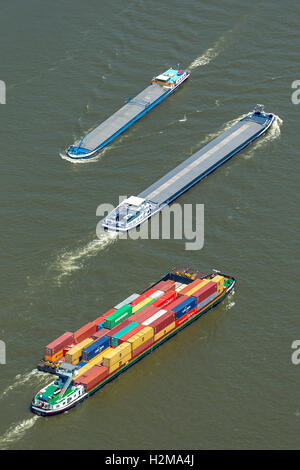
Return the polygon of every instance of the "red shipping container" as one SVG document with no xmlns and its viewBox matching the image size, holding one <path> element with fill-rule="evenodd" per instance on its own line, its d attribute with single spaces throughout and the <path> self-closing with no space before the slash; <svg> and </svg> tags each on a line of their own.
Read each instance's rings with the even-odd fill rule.
<svg viewBox="0 0 300 470">
<path fill-rule="evenodd" d="M 105 317 L 102 315 L 100 316 L 95 320 L 91 323 L 97 324 L 96 325 L 96 326 L 101 323 L 105 320 Z"/>
<path fill-rule="evenodd" d="M 117 333 L 127 326 L 131 323 L 132 323 L 131 316 L 130 319 L 128 318 L 124 320 L 120 323 L 108 331 L 106 335 L 107 336 L 111 338 L 112 337 Z"/>
<path fill-rule="evenodd" d="M 86 392 L 88 392 L 106 378 L 108 377 L 108 370 L 106 367 L 102 366 L 95 366 L 89 370 L 86 374 L 84 374 L 74 381 L 74 383 L 79 384 L 84 386 Z"/>
<path fill-rule="evenodd" d="M 80 342 L 87 338 L 92 336 L 97 330 L 97 325 L 92 322 L 89 322 L 89 323 L 85 325 L 78 330 L 74 333 L 74 340 L 79 343 Z"/>
<path fill-rule="evenodd" d="M 175 290 L 175 282 L 171 280 L 166 280 L 168 281 L 161 281 L 157 284 L 154 286 L 156 290 L 161 290 L 165 292 L 166 292 L 169 290 Z"/>
<path fill-rule="evenodd" d="M 149 318 L 160 310 L 160 308 L 158 307 L 154 307 L 151 305 L 155 303 L 153 302 L 152 304 L 143 308 L 138 312 L 130 317 L 132 321 L 139 322 L 137 323 L 141 323 L 144 321 Z"/>
<path fill-rule="evenodd" d="M 66 353 L 73 347 L 79 343 L 76 342 L 74 342 L 68 346 L 65 348 L 64 348 L 63 353 L 64 357 Z"/>
<path fill-rule="evenodd" d="M 184 294 L 186 294 L 192 289 L 202 282 L 202 280 L 198 279 L 189 284 L 187 286 L 180 290 L 180 294 L 186 295 Z"/>
<path fill-rule="evenodd" d="M 73 333 L 69 332 L 67 332 L 62 335 L 50 343 L 46 346 L 45 347 L 45 355 L 48 356 L 52 356 L 63 349 L 69 345 L 74 342 L 74 337 Z"/>
<path fill-rule="evenodd" d="M 149 325 L 146 326 L 151 326 L 154 330 L 154 334 L 158 333 L 160 331 L 170 324 L 171 323 L 175 321 L 175 316 L 174 312 L 170 311 L 168 311 L 159 318 L 155 320 Z"/>
<path fill-rule="evenodd" d="M 141 325 L 138 325 L 134 328 L 126 333 L 121 337 L 120 337 L 118 341 L 120 346 L 125 340 L 126 341 L 130 338 L 136 334 L 144 328 L 145 328 L 144 325 L 140 324 Z"/>
<path fill-rule="evenodd" d="M 144 292 L 143 293 L 142 295 L 145 295 L 147 297 L 151 297 L 149 296 L 156 292 L 157 289 L 153 287 Z"/>
<path fill-rule="evenodd" d="M 155 339 L 151 338 L 145 342 L 135 349 L 132 354 L 132 358 L 134 358 L 140 354 L 148 348 L 153 344 L 154 340 Z"/>
<path fill-rule="evenodd" d="M 167 291 L 167 292 L 157 299 L 151 304 L 154 307 L 164 308 L 171 303 L 176 299 L 176 292 L 172 290 Z"/>
<path fill-rule="evenodd" d="M 193 293 L 192 297 L 195 297 L 198 304 L 214 293 L 217 292 L 217 283 L 212 281 L 200 288 L 200 289 Z"/>
<path fill-rule="evenodd" d="M 141 302 L 148 297 L 144 294 L 141 294 L 140 296 L 135 299 L 131 302 L 130 303 L 131 306 L 135 306 Z"/>
<path fill-rule="evenodd" d="M 176 321 L 176 327 L 182 324 L 183 323 L 197 312 L 197 307 L 195 307 L 195 308 L 191 310 L 187 313 L 181 317 L 177 320 Z"/>
<path fill-rule="evenodd" d="M 111 330 L 103 328 L 92 335 L 92 339 L 96 340 L 104 336 L 107 336 L 107 333 L 111 331 Z"/>
</svg>

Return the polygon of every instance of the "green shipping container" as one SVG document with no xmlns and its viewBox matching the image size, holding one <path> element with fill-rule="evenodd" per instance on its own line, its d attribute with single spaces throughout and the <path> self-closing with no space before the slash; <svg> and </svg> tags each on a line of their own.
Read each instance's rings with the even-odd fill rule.
<svg viewBox="0 0 300 470">
<path fill-rule="evenodd" d="M 132 306 L 128 305 L 125 305 L 120 308 L 107 317 L 106 316 L 105 321 L 104 328 L 111 329 L 119 323 L 124 320 L 132 314 Z"/>
</svg>

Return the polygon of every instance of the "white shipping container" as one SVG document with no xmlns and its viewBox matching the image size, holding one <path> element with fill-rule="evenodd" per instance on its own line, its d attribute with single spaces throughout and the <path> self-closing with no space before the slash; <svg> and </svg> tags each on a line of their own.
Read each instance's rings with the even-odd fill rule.
<svg viewBox="0 0 300 470">
<path fill-rule="evenodd" d="M 166 292 L 159 290 L 157 290 L 157 291 L 150 295 L 149 297 L 153 299 L 156 299 L 163 295 Z"/>
<path fill-rule="evenodd" d="M 142 323 L 142 325 L 147 326 L 149 326 L 152 322 L 161 317 L 161 316 L 167 312 L 167 310 L 162 309 L 160 310 L 149 318 Z"/>
</svg>

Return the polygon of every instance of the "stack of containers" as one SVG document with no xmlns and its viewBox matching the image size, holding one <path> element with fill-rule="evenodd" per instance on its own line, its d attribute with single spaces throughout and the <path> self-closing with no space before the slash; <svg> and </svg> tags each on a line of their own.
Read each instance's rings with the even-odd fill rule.
<svg viewBox="0 0 300 470">
<path fill-rule="evenodd" d="M 119 323 L 126 319 L 127 318 L 132 314 L 132 306 L 130 305 L 125 305 L 120 308 L 105 318 L 104 328 L 111 329 Z"/>
<path fill-rule="evenodd" d="M 175 282 L 172 280 L 169 280 L 165 281 L 161 281 L 154 286 L 157 290 L 160 290 L 166 292 L 169 290 L 175 290 Z"/>
<path fill-rule="evenodd" d="M 104 354 L 105 354 L 112 350 L 111 348 L 107 348 L 102 351 L 102 352 L 98 354 L 89 361 L 87 362 L 83 361 L 79 361 L 83 363 L 81 367 L 78 369 L 77 373 L 76 378 L 82 375 L 87 373 L 91 368 L 97 365 L 102 365 L 103 358 Z"/>
<path fill-rule="evenodd" d="M 173 303 L 168 306 L 169 309 L 174 313 L 175 317 L 175 326 L 178 326 L 184 322 L 194 314 L 196 313 L 197 309 L 196 299 L 193 297 L 189 297 L 184 295 L 180 295 Z"/>
<path fill-rule="evenodd" d="M 65 357 L 65 361 L 72 364 L 76 365 L 79 362 L 82 355 L 82 351 L 87 347 L 92 344 L 94 340 L 91 338 L 86 338 L 86 339 L 79 343 L 66 353 Z"/>
<path fill-rule="evenodd" d="M 123 342 L 122 344 L 115 348 L 103 354 L 103 366 L 108 368 L 109 375 L 113 373 L 131 359 L 131 346 L 128 342 Z"/>
<path fill-rule="evenodd" d="M 217 276 L 213 276 L 215 277 L 211 279 L 212 282 L 216 282 L 217 284 L 217 290 L 218 296 L 224 289 L 224 276 L 218 275 Z"/>
<path fill-rule="evenodd" d="M 119 345 L 126 341 L 133 336 L 134 336 L 141 331 L 144 327 L 142 324 L 137 324 L 137 326 L 133 329 L 130 331 L 129 331 L 123 335 L 118 338 L 118 345 Z"/>
<path fill-rule="evenodd" d="M 199 311 L 211 302 L 217 297 L 218 293 L 218 281 L 214 282 L 208 279 L 202 280 L 196 280 L 180 292 L 183 293 L 187 296 L 196 298 L 197 311 Z M 219 281 L 220 283 L 223 281 Z"/>
<path fill-rule="evenodd" d="M 74 340 L 78 343 L 91 336 L 97 331 L 97 325 L 93 322 L 89 322 L 89 323 L 85 325 L 75 332 L 74 333 Z"/>
<path fill-rule="evenodd" d="M 146 306 L 151 304 L 151 303 L 155 301 L 156 300 L 150 297 L 146 297 L 140 302 L 136 305 L 132 307 L 132 312 L 133 314 L 138 312 L 140 310 Z"/>
<path fill-rule="evenodd" d="M 91 359 L 97 355 L 98 355 L 104 350 L 110 346 L 110 342 L 109 337 L 105 336 L 101 338 L 100 338 L 94 342 L 84 349 L 82 351 L 82 359 L 86 361 L 90 361 Z"/>
<path fill-rule="evenodd" d="M 161 309 L 158 307 L 154 307 L 153 304 L 143 308 L 139 311 L 131 316 L 131 320 L 137 322 L 137 323 L 141 323 L 151 316 L 158 312 Z"/>
<path fill-rule="evenodd" d="M 96 324 L 96 331 L 99 331 L 104 328 L 105 317 L 102 315 L 97 318 L 97 319 L 92 322 L 95 324 Z"/>
<path fill-rule="evenodd" d="M 175 328 L 175 317 L 174 312 L 161 309 L 156 313 L 143 322 L 143 326 L 150 326 L 153 328 L 154 336 L 154 341 L 156 341 L 164 335 L 159 333 L 165 330 L 166 332 L 165 334 Z"/>
<path fill-rule="evenodd" d="M 116 310 L 117 310 L 125 305 L 129 305 L 132 302 L 139 297 L 139 296 L 140 295 L 135 293 L 128 297 L 120 303 L 113 308 Z"/>
<path fill-rule="evenodd" d="M 124 344 L 129 343 L 131 348 L 132 359 L 136 357 L 152 345 L 154 340 L 154 331 L 152 327 L 142 325 L 143 327 L 140 331 L 131 337 L 126 340 L 127 341 L 121 344 Z"/>
<path fill-rule="evenodd" d="M 108 377 L 108 370 L 106 367 L 100 366 L 93 366 L 89 371 L 74 380 L 73 383 L 75 385 L 83 385 L 85 389 L 85 392 L 89 392 L 91 390 L 99 384 Z"/>
<path fill-rule="evenodd" d="M 174 290 L 169 290 L 153 302 L 153 307 L 157 307 L 164 308 L 171 303 L 176 299 L 176 291 Z"/>
<path fill-rule="evenodd" d="M 119 338 L 123 336 L 127 333 L 131 333 L 132 330 L 139 325 L 138 323 L 133 321 L 126 326 L 123 326 L 123 328 L 112 336 L 111 339 L 111 346 L 113 347 L 117 347 L 119 344 Z"/>
<path fill-rule="evenodd" d="M 110 346 L 112 346 L 112 337 L 115 335 L 125 327 L 131 324 L 131 318 L 128 318 L 126 319 L 115 326 L 112 329 L 108 329 L 106 335 L 109 338 L 110 342 Z"/>
<path fill-rule="evenodd" d="M 46 346 L 45 347 L 45 352 L 44 357 L 46 361 L 56 362 L 57 361 L 62 357 L 63 357 L 63 351 L 66 347 L 74 342 L 74 335 L 70 332 L 66 332 L 55 340 L 50 343 Z M 75 340 L 77 343 L 78 341 Z"/>
<path fill-rule="evenodd" d="M 71 349 L 79 343 L 74 342 L 72 343 L 68 346 L 63 349 L 63 356 L 65 356 L 70 349 Z"/>
<path fill-rule="evenodd" d="M 107 336 L 109 334 L 110 330 L 108 329 L 102 328 L 102 329 L 98 331 L 94 334 L 92 335 L 92 339 L 95 340 L 99 339 L 104 336 Z"/>
</svg>

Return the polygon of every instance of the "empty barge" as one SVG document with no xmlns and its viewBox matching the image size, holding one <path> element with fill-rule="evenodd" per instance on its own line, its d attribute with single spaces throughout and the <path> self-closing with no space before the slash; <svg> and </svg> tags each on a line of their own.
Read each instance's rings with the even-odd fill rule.
<svg viewBox="0 0 300 470">
<path fill-rule="evenodd" d="M 170 68 L 165 72 L 153 78 L 151 85 L 140 93 L 133 99 L 129 98 L 124 106 L 88 134 L 84 136 L 78 145 L 73 145 L 68 148 L 66 153 L 69 158 L 75 160 L 86 160 L 92 158 L 102 149 L 139 119 L 147 113 L 154 107 L 171 94 L 191 75 L 183 70 Z"/>
<path fill-rule="evenodd" d="M 31 405 L 31 410 L 38 415 L 49 416 L 67 411 L 100 389 L 130 367 L 224 300 L 233 289 L 236 282 L 232 276 L 223 274 L 215 270 L 207 275 L 191 269 L 175 268 L 140 294 L 135 293 L 93 321 L 73 333 L 67 332 L 45 347 L 44 358 L 38 364 L 38 370 L 55 373 L 58 377 L 34 396 Z"/>
<path fill-rule="evenodd" d="M 252 113 L 249 114 L 191 156 L 186 160 L 157 181 L 145 190 L 136 196 L 132 196 L 126 199 L 120 204 L 102 221 L 102 225 L 105 230 L 124 232 L 135 228 L 160 211 L 195 184 L 228 160 L 245 147 L 256 139 L 263 135 L 270 127 L 275 119 L 275 115 L 265 113 L 262 105 L 257 105 Z"/>
</svg>

